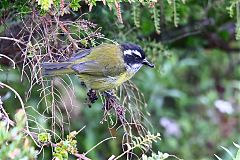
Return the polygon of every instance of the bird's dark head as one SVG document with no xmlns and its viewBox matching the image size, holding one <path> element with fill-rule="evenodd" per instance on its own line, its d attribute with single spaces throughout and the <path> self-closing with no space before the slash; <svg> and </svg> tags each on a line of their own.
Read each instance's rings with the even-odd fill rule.
<svg viewBox="0 0 240 160">
<path fill-rule="evenodd" d="M 148 66 L 152 68 L 155 66 L 152 64 L 146 59 L 145 54 L 142 48 L 138 45 L 129 43 L 124 43 L 126 44 L 121 44 L 121 49 L 123 53 L 124 57 L 124 62 L 130 67 L 137 68 L 139 69 L 143 64 Z"/>
</svg>

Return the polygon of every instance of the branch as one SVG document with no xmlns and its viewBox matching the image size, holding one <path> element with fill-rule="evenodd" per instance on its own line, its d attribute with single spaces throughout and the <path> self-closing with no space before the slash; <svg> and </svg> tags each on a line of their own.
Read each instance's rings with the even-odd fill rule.
<svg viewBox="0 0 240 160">
<path fill-rule="evenodd" d="M 69 33 L 68 31 L 64 26 L 62 22 L 59 22 L 59 25 L 62 31 L 66 33 L 68 38 L 72 43 L 75 51 L 76 50 L 79 48 L 77 44 L 70 34 Z"/>
<path fill-rule="evenodd" d="M 0 37 L 0 39 L 13 41 L 17 43 L 19 43 L 23 45 L 27 46 L 24 42 L 14 38 L 6 37 Z"/>
<path fill-rule="evenodd" d="M 75 155 L 78 159 L 76 160 L 92 160 L 88 158 L 83 154 L 74 154 L 74 157 Z"/>
<path fill-rule="evenodd" d="M 110 137 L 108 138 L 107 138 L 101 141 L 97 144 L 94 146 L 89 150 L 85 153 L 83 154 L 86 155 L 91 151 L 97 147 L 97 146 L 106 141 L 110 139 L 115 139 L 117 137 Z"/>
<path fill-rule="evenodd" d="M 3 106 L 3 104 L 1 96 L 0 97 L 0 121 L 6 121 L 7 125 L 7 130 L 9 129 L 9 125 L 13 127 L 17 126 L 16 125 L 16 123 L 10 119 L 8 115 Z M 24 127 L 23 132 L 33 138 L 33 140 L 37 142 L 39 144 L 36 146 L 40 146 L 42 148 L 45 146 L 57 147 L 57 144 L 56 144 L 52 142 L 42 143 L 38 141 L 38 138 L 36 134 L 32 132 L 30 132 L 27 128 L 26 130 Z M 78 160 L 92 160 L 88 158 L 85 155 L 91 151 L 93 149 L 103 142 L 109 139 L 114 138 L 116 137 L 111 137 L 109 138 L 108 138 L 103 141 L 102 141 L 96 145 L 87 152 L 84 154 L 78 154 L 80 153 L 72 154 L 77 157 Z"/>
<path fill-rule="evenodd" d="M 27 115 L 25 109 L 24 104 L 21 97 L 16 91 L 17 90 L 15 90 L 11 87 L 1 82 L 0 83 L 0 87 L 2 86 L 7 88 L 11 90 L 11 91 L 15 93 L 15 94 L 19 100 L 21 104 L 21 107 L 25 115 L 26 121 L 26 127 L 25 131 L 32 139 L 37 146 L 40 147 L 39 145 L 29 130 L 29 127 L 27 119 Z M 8 117 L 7 115 L 6 118 L 8 118 L 9 123 L 12 122 Z"/>
<path fill-rule="evenodd" d="M 9 125 L 13 126 L 16 124 L 11 120 L 10 119 L 7 113 L 3 107 L 2 97 L 0 95 L 0 121 L 6 121 L 7 125 L 7 131 L 9 129 Z"/>
</svg>

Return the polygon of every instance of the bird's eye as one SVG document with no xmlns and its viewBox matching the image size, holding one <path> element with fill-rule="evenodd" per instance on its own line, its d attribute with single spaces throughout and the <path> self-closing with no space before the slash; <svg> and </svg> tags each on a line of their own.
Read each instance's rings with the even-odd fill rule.
<svg viewBox="0 0 240 160">
<path fill-rule="evenodd" d="M 141 58 L 137 55 L 133 54 L 134 59 L 137 60 Z"/>
</svg>

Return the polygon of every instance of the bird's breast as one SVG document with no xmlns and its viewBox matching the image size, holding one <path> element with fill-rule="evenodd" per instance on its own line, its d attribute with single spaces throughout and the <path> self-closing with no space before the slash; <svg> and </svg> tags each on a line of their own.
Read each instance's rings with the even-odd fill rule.
<svg viewBox="0 0 240 160">
<path fill-rule="evenodd" d="M 136 73 L 125 71 L 127 72 L 122 73 L 124 74 L 119 75 L 116 81 L 116 83 L 120 85 L 126 81 L 132 78 L 132 76 Z"/>
</svg>

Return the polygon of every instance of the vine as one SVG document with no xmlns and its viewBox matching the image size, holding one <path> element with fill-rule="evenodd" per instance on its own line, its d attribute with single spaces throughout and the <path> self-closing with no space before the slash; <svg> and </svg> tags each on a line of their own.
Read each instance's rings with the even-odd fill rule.
<svg viewBox="0 0 240 160">
<path fill-rule="evenodd" d="M 160 35 L 160 3 L 156 3 L 156 5 L 154 5 L 153 12 L 153 16 L 155 29 L 158 35 L 159 33 Z"/>
<path fill-rule="evenodd" d="M 140 28 L 140 3 L 134 3 L 133 6 L 133 12 L 132 10 L 133 19 L 134 23 L 137 28 Z"/>
</svg>

